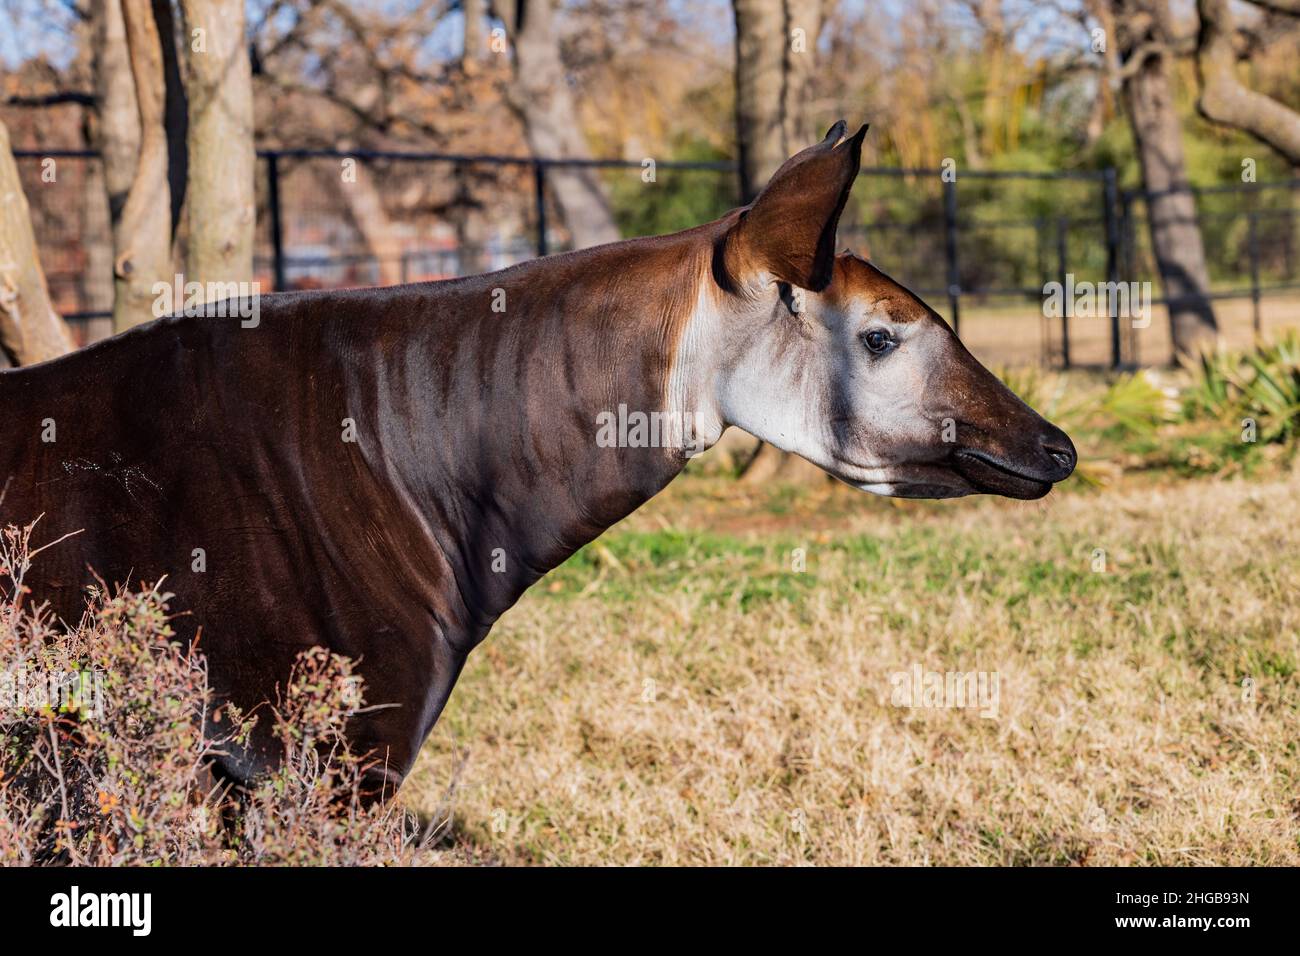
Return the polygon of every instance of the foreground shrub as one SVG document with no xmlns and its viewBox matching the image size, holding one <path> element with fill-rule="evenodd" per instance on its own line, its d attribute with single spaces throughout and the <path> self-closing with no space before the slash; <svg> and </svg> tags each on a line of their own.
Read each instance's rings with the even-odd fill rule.
<svg viewBox="0 0 1300 956">
<path fill-rule="evenodd" d="M 222 725 L 236 728 L 226 737 L 204 736 L 214 704 L 203 656 L 175 642 L 162 585 L 143 591 L 92 589 L 85 614 L 75 629 L 58 626 L 46 609 L 30 606 L 23 580 L 36 556 L 30 526 L 0 530 L 0 864 L 163 865 L 228 864 L 354 865 L 403 861 L 411 846 L 412 830 L 400 809 L 366 805 L 360 788 L 365 759 L 349 751 L 343 732 L 347 719 L 363 705 L 363 688 L 349 660 L 316 648 L 300 656 L 289 682 L 266 712 L 246 715 L 231 709 Z M 268 720 L 285 756 L 273 771 L 238 793 L 216 783 L 207 768 L 213 756 L 244 741 L 257 720 Z"/>
</svg>

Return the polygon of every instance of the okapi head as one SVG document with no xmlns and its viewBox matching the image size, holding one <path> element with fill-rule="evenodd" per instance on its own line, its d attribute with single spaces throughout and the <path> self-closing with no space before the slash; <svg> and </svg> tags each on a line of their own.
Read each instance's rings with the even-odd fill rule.
<svg viewBox="0 0 1300 956">
<path fill-rule="evenodd" d="M 969 353 L 947 324 L 918 297 L 866 261 L 850 253 L 834 254 L 837 223 L 857 174 L 866 126 L 846 140 L 843 120 L 830 130 L 825 140 L 786 161 L 751 206 L 732 214 L 714 249 L 712 267 L 715 295 L 700 304 L 718 338 L 712 344 L 715 409 L 720 424 L 734 424 L 783 450 L 796 453 L 854 487 L 882 495 L 937 498 L 984 492 L 1025 499 L 1039 498 L 1072 473 L 1077 455 L 1068 436 L 1034 412 Z"/>
</svg>

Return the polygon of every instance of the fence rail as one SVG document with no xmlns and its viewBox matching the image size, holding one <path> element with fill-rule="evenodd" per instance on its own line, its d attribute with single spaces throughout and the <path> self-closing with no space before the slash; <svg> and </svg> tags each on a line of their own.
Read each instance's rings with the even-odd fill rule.
<svg viewBox="0 0 1300 956">
<path fill-rule="evenodd" d="M 421 151 L 302 148 L 259 150 L 257 273 L 274 289 L 369 284 L 457 275 L 499 267 L 564 247 L 567 241 L 547 186 L 552 170 L 581 167 L 598 171 L 620 186 L 619 171 L 644 171 L 645 161 L 617 159 L 577 160 Z M 1032 171 L 962 170 L 954 176 L 939 167 L 867 167 L 858 174 L 873 184 L 845 213 L 841 233 L 865 246 L 869 257 L 924 296 L 945 298 L 952 327 L 963 334 L 964 308 L 1002 298 L 1042 303 L 1045 283 L 1082 275 L 1114 283 L 1156 276 L 1140 225 L 1152 193 L 1119 188 L 1117 171 Z M 1249 299 L 1255 335 L 1260 329 L 1263 297 L 1300 289 L 1295 256 L 1298 181 L 1177 187 L 1194 194 L 1212 265 L 1223 285 L 1209 293 L 1213 300 Z M 107 216 L 93 217 L 33 176 L 28 194 L 48 275 L 66 319 L 86 325 L 107 317 L 103 291 L 90 295 L 92 246 L 106 242 Z M 674 185 L 666 193 L 683 204 L 648 223 L 631 215 L 623 233 L 685 227 L 735 205 L 735 164 L 728 161 L 655 161 L 654 169 Z M 330 162 L 363 165 L 382 190 L 378 207 L 400 206 L 400 214 L 384 223 L 391 241 L 375 246 L 341 190 L 324 189 Z M 1069 313 L 1041 321 L 1042 361 L 1068 368 L 1078 361 Z M 1106 356 L 1099 364 L 1132 365 L 1138 361 L 1136 331 L 1117 314 L 1112 297 L 1105 336 Z M 99 154 L 81 150 L 17 150 L 20 168 L 45 160 L 82 163 L 82 179 L 87 181 Z M 624 212 L 657 201 L 656 194 L 638 192 L 623 200 Z M 463 225 L 475 216 L 488 220 L 488 235 L 474 236 Z M 716 176 L 713 187 L 685 189 L 686 176 Z M 1221 198 L 1234 204 L 1226 212 L 1201 207 Z M 450 168 L 451 176 L 426 177 L 428 168 Z M 1283 207 L 1264 207 L 1261 197 L 1280 197 Z M 1151 305 L 1169 305 L 1167 298 L 1152 296 Z"/>
</svg>

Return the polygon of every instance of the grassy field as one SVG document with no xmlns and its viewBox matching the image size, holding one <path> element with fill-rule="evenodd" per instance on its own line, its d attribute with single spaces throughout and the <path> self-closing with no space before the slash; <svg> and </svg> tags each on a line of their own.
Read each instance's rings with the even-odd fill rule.
<svg viewBox="0 0 1300 956">
<path fill-rule="evenodd" d="M 1253 478 L 1123 476 L 1102 489 L 1076 479 L 1040 503 L 974 499 L 943 503 L 891 503 L 835 485 L 750 490 L 726 476 L 689 475 L 550 576 L 505 617 L 470 662 L 403 795 L 407 805 L 445 821 L 433 862 L 588 864 L 1300 864 L 1300 681 L 1300 477 L 1287 466 Z M 981 671 L 998 689 L 996 708 L 903 706 L 895 700 L 896 674 Z"/>
</svg>

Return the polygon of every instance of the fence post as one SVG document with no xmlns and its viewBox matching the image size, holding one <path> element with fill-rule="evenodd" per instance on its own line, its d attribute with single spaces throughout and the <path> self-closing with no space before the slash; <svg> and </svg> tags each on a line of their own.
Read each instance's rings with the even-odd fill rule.
<svg viewBox="0 0 1300 956">
<path fill-rule="evenodd" d="M 546 211 L 545 202 L 545 176 L 544 165 L 541 160 L 534 160 L 533 165 L 537 226 L 536 248 L 538 258 L 548 255 Z"/>
<path fill-rule="evenodd" d="M 1261 335 L 1262 329 L 1260 301 L 1260 292 L 1257 226 L 1257 212 L 1253 210 L 1247 214 L 1248 232 L 1247 240 L 1250 269 L 1251 294 L 1253 314 L 1252 322 L 1254 337 L 1258 341 Z"/>
<path fill-rule="evenodd" d="M 1047 218 L 1038 215 L 1034 218 L 1035 250 L 1035 281 L 1047 284 L 1047 263 L 1045 247 L 1047 236 Z M 1051 321 L 1047 315 L 1047 311 L 1045 307 L 1039 309 L 1041 314 L 1040 331 L 1041 346 L 1040 355 L 1040 363 L 1045 367 L 1050 367 L 1053 358 Z"/>
<path fill-rule="evenodd" d="M 1110 291 L 1107 297 L 1110 306 L 1111 334 L 1111 363 L 1113 368 L 1119 368 L 1122 362 L 1121 328 L 1116 301 L 1115 285 L 1119 280 L 1120 248 L 1120 234 L 1116 207 L 1118 195 L 1116 169 L 1108 166 L 1103 173 L 1103 217 L 1105 225 L 1105 236 L 1107 263 L 1106 273 Z"/>
<path fill-rule="evenodd" d="M 945 251 L 947 267 L 948 298 L 954 333 L 960 337 L 960 276 L 958 258 L 957 229 L 957 202 L 955 182 L 946 178 L 943 182 L 943 194 L 945 237 Z"/>
<path fill-rule="evenodd" d="M 1069 300 L 1067 278 L 1068 248 L 1068 235 L 1069 221 L 1067 217 L 1057 217 L 1057 243 L 1058 277 L 1062 290 L 1061 329 L 1062 340 L 1061 353 L 1063 370 L 1071 367 L 1069 316 L 1074 304 Z"/>
<path fill-rule="evenodd" d="M 268 184 L 268 196 L 273 262 L 273 273 L 274 291 L 282 291 L 286 289 L 285 265 L 283 247 L 283 232 L 281 212 L 281 201 L 279 183 L 278 157 L 275 152 L 266 153 Z"/>
<path fill-rule="evenodd" d="M 1134 266 L 1135 244 L 1133 213 L 1133 196 L 1129 190 L 1125 190 L 1120 193 L 1120 244 L 1121 271 L 1125 281 L 1132 281 L 1135 270 Z"/>
</svg>

